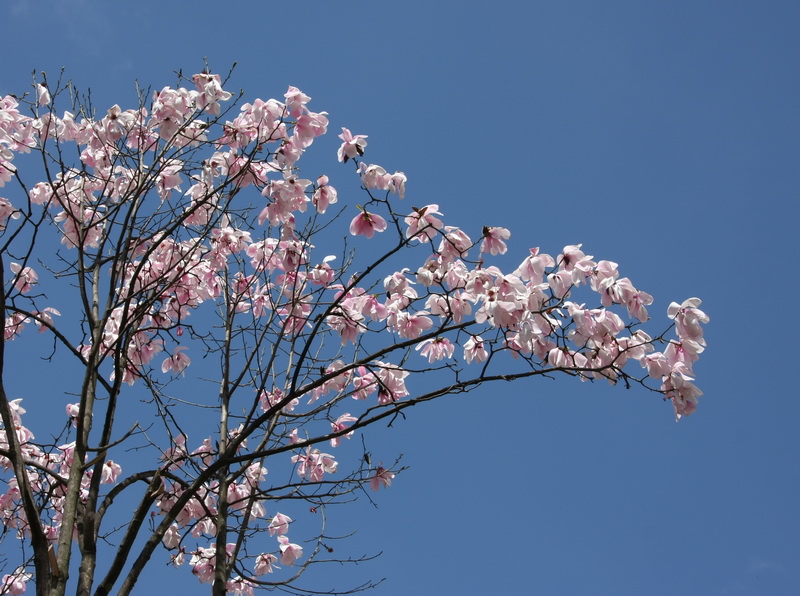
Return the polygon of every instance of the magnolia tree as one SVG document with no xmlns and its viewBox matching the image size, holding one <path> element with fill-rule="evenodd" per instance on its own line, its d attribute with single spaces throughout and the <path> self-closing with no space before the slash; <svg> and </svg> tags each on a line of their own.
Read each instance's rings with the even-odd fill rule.
<svg viewBox="0 0 800 596">
<path fill-rule="evenodd" d="M 372 424 L 389 422 L 410 406 L 493 382 L 561 374 L 587 381 L 640 386 L 671 401 L 678 419 L 694 412 L 700 392 L 693 384 L 693 365 L 705 346 L 700 325 L 708 320 L 695 297 L 669 306 L 664 324 L 645 332 L 652 297 L 621 275 L 616 263 L 586 255 L 578 244 L 552 256 L 532 247 L 513 270 L 491 264 L 507 251 L 509 229 L 489 226 L 469 232 L 445 223 L 440 205 L 404 206 L 406 176 L 365 161 L 367 137 L 342 128 L 338 159 L 353 191 L 337 193 L 328 175 L 301 176 L 298 161 L 328 126 L 327 113 L 311 111 L 308 96 L 291 86 L 281 100 L 244 100 L 224 90 L 222 77 L 205 72 L 140 97 L 135 109 L 111 108 L 96 116 L 69 85 L 40 79 L 32 94 L 0 98 L 0 276 L 3 282 L 0 407 L 0 517 L 5 557 L 0 594 L 21 594 L 34 586 L 38 595 L 130 593 L 147 565 L 167 562 L 189 571 L 214 594 L 251 594 L 258 588 L 288 587 L 302 592 L 298 579 L 315 564 L 336 560 L 325 524 L 331 505 L 391 484 L 399 467 L 370 458 L 362 441 L 344 441 Z M 58 378 L 59 395 L 20 395 L 23 374 L 33 388 L 48 375 Z M 8 368 L 16 349 L 25 351 L 26 371 Z"/>
</svg>

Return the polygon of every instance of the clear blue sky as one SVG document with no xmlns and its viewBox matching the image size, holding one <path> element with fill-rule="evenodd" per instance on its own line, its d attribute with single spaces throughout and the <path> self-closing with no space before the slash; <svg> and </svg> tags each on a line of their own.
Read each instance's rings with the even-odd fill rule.
<svg viewBox="0 0 800 596">
<path fill-rule="evenodd" d="M 34 69 L 55 74 L 62 66 L 81 88 L 91 87 L 96 107 L 133 106 L 133 80 L 159 87 L 175 82 L 173 71 L 198 72 L 205 57 L 218 72 L 238 61 L 233 83 L 250 97 L 280 97 L 291 83 L 314 97 L 313 106 L 330 112 L 332 132 L 343 126 L 369 136 L 370 160 L 409 175 L 408 199 L 413 206 L 436 202 L 452 221 L 466 228 L 503 224 L 513 229 L 511 252 L 522 258 L 533 245 L 555 254 L 566 244 L 582 242 L 589 254 L 619 262 L 623 273 L 658 300 L 652 311 L 662 317 L 670 301 L 699 295 L 712 319 L 707 328 L 708 349 L 696 369 L 704 394 L 697 414 L 676 426 L 670 406 L 641 391 L 548 380 L 500 386 L 413 409 L 408 420 L 375 435 L 370 448 L 387 460 L 399 452 L 410 467 L 372 508 L 367 502 L 331 513 L 359 532 L 341 552 L 384 552 L 377 561 L 319 578 L 312 586 L 324 589 L 360 579 L 388 577 L 377 594 L 696 595 L 797 594 L 800 590 L 800 474 L 799 391 L 791 373 L 797 358 L 797 245 L 800 139 L 800 3 L 792 1 L 551 1 L 253 2 L 246 3 L 83 0 L 32 2 L 6 0 L 0 8 L 0 94 L 24 92 Z M 196 585 L 186 569 L 172 573 L 156 563 L 139 592 Z M 27 396 L 25 406 L 47 408 L 52 396 Z"/>
</svg>

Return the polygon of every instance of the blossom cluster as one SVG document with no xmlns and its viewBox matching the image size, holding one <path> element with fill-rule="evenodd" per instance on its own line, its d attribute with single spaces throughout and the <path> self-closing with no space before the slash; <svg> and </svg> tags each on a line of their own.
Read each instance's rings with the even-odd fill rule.
<svg viewBox="0 0 800 596">
<path fill-rule="evenodd" d="M 109 276 L 113 297 L 96 333 L 82 333 L 74 352 L 111 382 L 153 387 L 190 374 L 213 340 L 213 331 L 193 327 L 193 314 L 206 303 L 214 304 L 230 335 L 266 336 L 274 349 L 269 366 L 247 377 L 256 390 L 241 407 L 240 427 L 205 438 L 191 451 L 182 431 L 173 433 L 153 476 L 153 516 L 167 520 L 159 538 L 177 567 L 186 561 L 200 582 L 214 581 L 219 542 L 249 575 L 229 578 L 228 593 L 253 594 L 256 578 L 302 559 L 304 548 L 288 539 L 291 517 L 267 510 L 267 468 L 261 464 L 270 444 L 291 465 L 297 486 L 322 485 L 342 475 L 336 457 L 319 449 L 324 442 L 336 449 L 376 415 L 416 399 L 425 381 L 414 372 L 426 366 L 454 372 L 453 391 L 493 374 L 519 377 L 560 372 L 586 380 L 637 382 L 670 400 L 678 419 L 695 412 L 701 391 L 695 386 L 693 366 L 706 347 L 702 327 L 709 320 L 696 297 L 669 306 L 667 314 L 678 337 L 670 340 L 644 332 L 653 298 L 620 274 L 617 263 L 587 255 L 580 244 L 568 245 L 554 257 L 535 248 L 510 272 L 486 262 L 509 251 L 510 229 L 485 225 L 477 237 L 446 222 L 439 203 L 400 211 L 394 203 L 407 195 L 407 175 L 364 162 L 368 136 L 342 129 L 338 161 L 351 164 L 368 198 L 362 206 L 344 202 L 354 242 L 372 241 L 377 255 L 405 250 L 419 257 L 418 266 L 396 270 L 367 263 L 365 274 L 329 254 L 320 259 L 311 232 L 341 197 L 327 175 L 303 179 L 296 163 L 328 126 L 328 114 L 309 110 L 310 97 L 291 86 L 283 98 L 245 102 L 234 116 L 220 76 L 203 72 L 193 77 L 194 89 L 165 87 L 154 93 L 149 107 L 125 110 L 115 105 L 99 120 L 67 113 L 57 116 L 47 87 L 39 86 L 34 117 L 22 115 L 14 97 L 0 98 L 0 187 L 15 176 L 14 154 L 54 144 L 76 144 L 79 163 L 55 169 L 52 177 L 30 186 L 25 206 L 0 197 L 0 234 L 20 219 L 21 210 L 37 208 L 56 231 L 64 252 L 111 265 L 96 271 Z M 75 442 L 45 450 L 22 423 L 20 399 L 12 401 L 14 429 L 0 429 L 0 451 L 9 452 L 9 432 L 15 433 L 33 492 L 46 496 L 42 524 L 47 539 L 54 542 L 62 530 L 65 488 L 75 462 Z M 277 546 L 242 563 L 238 545 L 216 534 L 222 502 L 227 515 L 276 536 Z M 7 309 L 4 340 L 14 340 L 31 321 L 43 332 L 56 329 L 57 306 Z M 16 478 L 12 473 L 0 498 L 0 521 L 24 540 L 30 535 Z M 11 262 L 6 294 L 39 303 L 34 291 L 43 281 L 27 259 Z M 82 473 L 80 498 L 86 503 L 95 473 L 103 486 L 118 483 L 122 467 L 104 455 Z M 372 464 L 349 478 L 374 490 L 391 486 L 395 472 Z M 221 443 L 233 445 L 242 467 L 225 482 L 206 472 L 224 455 Z M 8 593 L 22 593 L 30 575 L 22 568 L 1 579 Z M 75 427 L 90 412 L 83 401 L 66 406 L 67 417 Z M 285 350 L 289 370 L 274 373 Z M 270 433 L 281 423 L 288 430 L 276 440 Z M 394 248 L 383 249 L 380 239 L 393 235 Z M 0 455 L 0 467 L 9 472 L 13 462 Z M 254 200 L 248 204 L 241 197 L 246 188 Z"/>
</svg>

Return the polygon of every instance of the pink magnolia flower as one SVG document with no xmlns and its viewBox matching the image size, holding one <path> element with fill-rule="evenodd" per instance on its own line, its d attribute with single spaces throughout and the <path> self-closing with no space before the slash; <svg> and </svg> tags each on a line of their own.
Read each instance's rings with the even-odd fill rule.
<svg viewBox="0 0 800 596">
<path fill-rule="evenodd" d="M 164 534 L 162 538 L 162 543 L 167 549 L 171 550 L 177 548 L 180 544 L 181 537 L 177 523 L 173 523 Z"/>
<path fill-rule="evenodd" d="M 303 551 L 302 547 L 294 543 L 290 543 L 288 537 L 282 535 L 278 537 L 278 542 L 280 543 L 281 557 L 281 563 L 292 566 L 296 560 L 302 557 Z"/>
<path fill-rule="evenodd" d="M 391 175 L 389 182 L 389 190 L 395 194 L 401 199 L 404 199 L 405 195 L 406 186 L 407 180 L 407 176 L 402 172 L 396 172 Z"/>
<path fill-rule="evenodd" d="M 41 84 L 36 84 L 37 97 L 38 105 L 41 106 L 49 105 L 51 101 L 51 97 L 49 91 L 46 86 Z"/>
<path fill-rule="evenodd" d="M 183 168 L 183 163 L 178 160 L 171 160 L 162 164 L 159 172 L 156 178 L 156 185 L 157 191 L 161 199 L 165 200 L 169 198 L 172 190 L 179 190 L 183 181 L 181 175 Z"/>
<path fill-rule="evenodd" d="M 226 590 L 228 594 L 232 594 L 234 596 L 254 596 L 254 585 L 250 582 L 238 576 L 237 576 L 226 582 Z"/>
<path fill-rule="evenodd" d="M 354 422 L 358 420 L 358 418 L 350 415 L 348 412 L 339 416 L 336 421 L 331 423 L 332 428 L 332 432 L 339 432 L 348 428 L 346 423 L 350 422 Z M 342 436 L 331 438 L 331 446 L 336 447 L 340 444 Z M 348 439 L 352 436 L 354 431 L 353 430 L 343 436 Z"/>
<path fill-rule="evenodd" d="M 542 283 L 545 270 L 549 267 L 553 267 L 555 263 L 554 259 L 548 254 L 540 254 L 538 247 L 529 249 L 530 254 L 520 265 L 514 274 L 524 281 L 529 281 L 534 284 L 538 284 Z"/>
<path fill-rule="evenodd" d="M 480 248 L 480 252 L 485 253 L 489 253 L 493 255 L 504 254 L 507 252 L 507 246 L 505 242 L 510 237 L 511 233 L 508 229 L 500 227 L 483 227 L 483 240 Z"/>
<path fill-rule="evenodd" d="M 192 567 L 192 573 L 196 575 L 201 583 L 209 583 L 213 582 L 216 562 L 216 550 L 213 545 L 208 548 L 201 547 L 194 551 L 190 560 L 190 564 Z"/>
<path fill-rule="evenodd" d="M 668 308 L 668 316 L 675 320 L 676 330 L 679 338 L 693 340 L 701 345 L 705 345 L 701 324 L 708 323 L 710 319 L 699 307 L 702 302 L 699 298 L 689 298 L 679 305 L 673 301 Z"/>
<path fill-rule="evenodd" d="M 427 311 L 420 311 L 416 313 L 409 313 L 405 311 L 401 311 L 389 316 L 389 321 L 400 337 L 414 339 L 418 337 L 433 326 L 433 322 L 427 315 Z"/>
<path fill-rule="evenodd" d="M 679 421 L 682 417 L 690 415 L 696 411 L 698 401 L 698 397 L 702 396 L 702 391 L 690 382 L 695 379 L 690 376 L 687 368 L 681 363 L 676 363 L 671 374 L 665 378 L 661 388 L 664 393 L 666 398 L 672 400 L 676 415 L 676 421 Z"/>
<path fill-rule="evenodd" d="M 387 173 L 384 168 L 376 164 L 367 165 L 362 162 L 359 167 L 358 171 L 361 175 L 362 182 L 367 189 L 388 190 L 391 183 L 391 175 Z"/>
<path fill-rule="evenodd" d="M 292 521 L 290 517 L 278 512 L 272 519 L 268 527 L 270 536 L 277 535 L 282 536 L 288 533 L 289 525 Z"/>
<path fill-rule="evenodd" d="M 323 259 L 323 263 L 314 266 L 308 273 L 308 278 L 312 284 L 323 286 L 327 286 L 332 283 L 335 278 L 336 273 L 329 264 L 331 262 L 337 258 L 332 255 L 328 255 Z"/>
<path fill-rule="evenodd" d="M 488 357 L 488 353 L 480 336 L 472 336 L 464 345 L 464 358 L 468 364 L 473 362 L 473 360 L 480 363 L 486 361 Z"/>
<path fill-rule="evenodd" d="M 290 115 L 295 118 L 301 116 L 306 105 L 311 99 L 311 97 L 305 94 L 297 88 L 293 86 L 290 86 L 284 96 L 286 99 L 286 105 L 290 112 Z"/>
<path fill-rule="evenodd" d="M 327 130 L 328 121 L 326 112 L 318 113 L 309 112 L 298 117 L 294 131 L 293 143 L 297 143 L 301 147 L 305 148 L 311 145 L 315 137 L 325 134 Z"/>
<path fill-rule="evenodd" d="M 429 363 L 443 359 L 452 357 L 455 347 L 449 339 L 442 337 L 437 337 L 423 341 L 415 347 L 415 350 L 420 352 L 420 355 L 428 358 Z"/>
<path fill-rule="evenodd" d="M 13 219 L 19 219 L 20 214 L 7 199 L 0 197 L 0 231 L 5 229 L 7 220 L 10 216 Z M 2 169 L 1 165 L 0 169 Z"/>
<path fill-rule="evenodd" d="M 370 486 L 371 490 L 376 491 L 382 487 L 384 488 L 388 488 L 395 476 L 395 474 L 379 465 L 370 481 Z"/>
<path fill-rule="evenodd" d="M 561 269 L 572 272 L 573 276 L 573 283 L 580 284 L 585 276 L 589 275 L 594 269 L 596 264 L 592 259 L 592 255 L 585 255 L 581 249 L 582 244 L 576 245 L 569 245 L 564 248 L 562 253 L 557 260 L 558 260 Z"/>
<path fill-rule="evenodd" d="M 120 466 L 111 460 L 104 463 L 102 470 L 101 483 L 106 484 L 111 484 L 116 483 L 119 476 L 122 470 Z"/>
<path fill-rule="evenodd" d="M 9 341 L 15 339 L 21 332 L 24 326 L 30 319 L 21 313 L 15 313 L 5 319 L 4 338 L 5 341 Z"/>
<path fill-rule="evenodd" d="M 79 415 L 79 403 L 74 403 L 70 404 L 67 404 L 66 409 L 67 414 L 72 422 L 73 427 L 77 427 L 77 419 Z"/>
<path fill-rule="evenodd" d="M 431 204 L 419 209 L 412 207 L 413 213 L 406 217 L 404 221 L 408 226 L 406 233 L 406 238 L 414 238 L 423 243 L 433 239 L 437 235 L 437 231 L 443 228 L 443 222 L 434 215 L 443 215 L 438 210 L 439 206 L 435 204 Z"/>
<path fill-rule="evenodd" d="M 223 90 L 221 84 L 222 84 L 220 75 L 208 73 L 194 74 L 192 78 L 196 86 L 198 92 L 197 99 L 197 104 L 200 109 L 206 108 L 211 114 L 220 115 L 219 101 L 227 101 L 232 97 L 231 93 Z"/>
<path fill-rule="evenodd" d="M 472 245 L 472 242 L 468 235 L 458 228 L 450 226 L 445 226 L 445 235 L 442 239 L 438 247 L 438 251 L 445 260 L 453 260 L 466 258 L 469 249 Z"/>
<path fill-rule="evenodd" d="M 353 135 L 348 129 L 343 127 L 339 138 L 344 141 L 338 150 L 337 155 L 340 162 L 346 163 L 348 159 L 354 159 L 358 156 L 364 156 L 364 149 L 367 145 L 367 135 Z"/>
<path fill-rule="evenodd" d="M 182 566 L 185 561 L 185 553 L 186 555 L 185 547 L 180 547 L 177 553 L 171 555 L 170 559 L 173 566 L 177 567 Z"/>
<path fill-rule="evenodd" d="M 382 405 L 397 401 L 409 395 L 408 391 L 405 384 L 405 378 L 409 376 L 409 371 L 404 370 L 394 364 L 377 361 L 375 365 L 380 367 L 376 374 L 378 387 L 378 403 Z"/>
<path fill-rule="evenodd" d="M 24 571 L 24 568 L 21 567 L 16 569 L 13 573 L 4 575 L 0 584 L 0 593 L 17 596 L 25 593 L 27 586 L 27 582 L 33 578 L 33 575 Z"/>
<path fill-rule="evenodd" d="M 30 267 L 23 267 L 19 264 L 13 261 L 10 265 L 11 271 L 16 274 L 14 286 L 20 293 L 26 293 L 32 289 L 32 287 L 38 283 L 38 276 L 34 270 Z"/>
<path fill-rule="evenodd" d="M 51 315 L 61 316 L 61 313 L 56 309 L 52 307 L 46 307 L 41 311 L 33 313 L 38 317 L 33 321 L 38 328 L 40 333 L 47 331 L 54 323 Z"/>
<path fill-rule="evenodd" d="M 331 474 L 336 472 L 338 464 L 332 455 L 325 453 L 321 453 L 318 449 L 314 449 L 307 447 L 305 453 L 292 456 L 291 461 L 298 464 L 297 473 L 300 477 L 312 482 L 321 482 L 325 473 Z"/>
<path fill-rule="evenodd" d="M 350 233 L 355 236 L 360 235 L 364 235 L 369 239 L 373 237 L 376 232 L 383 232 L 388 227 L 385 219 L 378 215 L 370 213 L 363 209 L 351 222 L 350 227 Z"/>
<path fill-rule="evenodd" d="M 278 568 L 275 564 L 278 558 L 274 555 L 269 553 L 264 553 L 257 556 L 254 568 L 254 573 L 258 576 L 274 572 L 273 569 Z"/>
<path fill-rule="evenodd" d="M 323 175 L 318 177 L 317 182 L 317 189 L 314 193 L 312 200 L 313 204 L 319 213 L 325 213 L 329 205 L 337 203 L 338 197 L 337 192 L 335 188 L 329 185 L 329 181 L 328 177 Z"/>
<path fill-rule="evenodd" d="M 164 374 L 171 370 L 175 374 L 182 374 L 186 367 L 191 363 L 190 358 L 182 351 L 188 349 L 184 346 L 179 346 L 174 351 L 173 355 L 163 361 L 161 369 Z"/>
</svg>

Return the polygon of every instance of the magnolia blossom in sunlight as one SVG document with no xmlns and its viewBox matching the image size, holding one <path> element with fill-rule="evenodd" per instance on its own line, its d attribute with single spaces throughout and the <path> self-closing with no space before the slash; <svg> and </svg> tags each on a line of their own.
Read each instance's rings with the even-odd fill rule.
<svg viewBox="0 0 800 596">
<path fill-rule="evenodd" d="M 287 534 L 289 529 L 289 524 L 293 521 L 290 517 L 277 512 L 268 525 L 270 537 L 277 533 L 280 536 Z"/>
<path fill-rule="evenodd" d="M 187 348 L 184 346 L 179 346 L 174 351 L 173 355 L 164 360 L 161 366 L 161 369 L 163 373 L 171 372 L 175 374 L 182 374 L 184 370 L 191 362 L 190 358 L 184 352 Z"/>
<path fill-rule="evenodd" d="M 293 566 L 296 560 L 302 557 L 303 553 L 303 549 L 299 544 L 290 543 L 288 537 L 281 535 L 277 537 L 280 545 L 281 557 L 281 564 Z"/>
<path fill-rule="evenodd" d="M 474 361 L 479 362 L 485 362 L 488 357 L 488 353 L 485 347 L 483 339 L 479 336 L 473 336 L 475 337 L 470 337 L 464 345 L 464 357 L 468 365 Z"/>
<path fill-rule="evenodd" d="M 379 215 L 362 210 L 350 223 L 350 233 L 353 235 L 362 235 L 369 239 L 373 237 L 376 232 L 382 232 L 387 229 L 387 223 L 385 219 Z"/>
<path fill-rule="evenodd" d="M 38 276 L 32 268 L 27 266 L 24 267 L 17 263 L 13 262 L 9 264 L 11 271 L 15 274 L 14 287 L 21 293 L 28 293 L 38 281 Z"/>
<path fill-rule="evenodd" d="M 442 337 L 438 337 L 425 340 L 416 346 L 415 350 L 420 352 L 420 355 L 428 358 L 429 363 L 439 360 L 453 357 L 455 347 L 449 339 Z"/>
<path fill-rule="evenodd" d="M 9 594 L 15 596 L 21 595 L 25 593 L 27 588 L 27 583 L 33 579 L 33 575 L 24 571 L 22 568 L 19 568 L 11 574 L 5 574 L 0 582 L 0 594 Z"/>
<path fill-rule="evenodd" d="M 505 241 L 509 239 L 511 234 L 508 229 L 500 227 L 483 227 L 483 238 L 481 246 L 481 252 L 493 255 L 504 254 L 508 251 Z"/>
<path fill-rule="evenodd" d="M 364 150 L 367 145 L 366 135 L 353 135 L 348 129 L 343 127 L 339 138 L 344 140 L 337 153 L 339 161 L 346 163 L 348 159 L 353 159 L 364 155 Z"/>
<path fill-rule="evenodd" d="M 279 568 L 274 564 L 277 563 L 277 557 L 270 553 L 258 555 L 254 567 L 254 573 L 258 576 L 273 573 L 274 570 Z"/>
<path fill-rule="evenodd" d="M 376 491 L 383 487 L 384 488 L 388 488 L 391 484 L 395 476 L 395 474 L 381 466 L 379 466 L 370 480 L 370 486 L 371 490 Z"/>
</svg>

